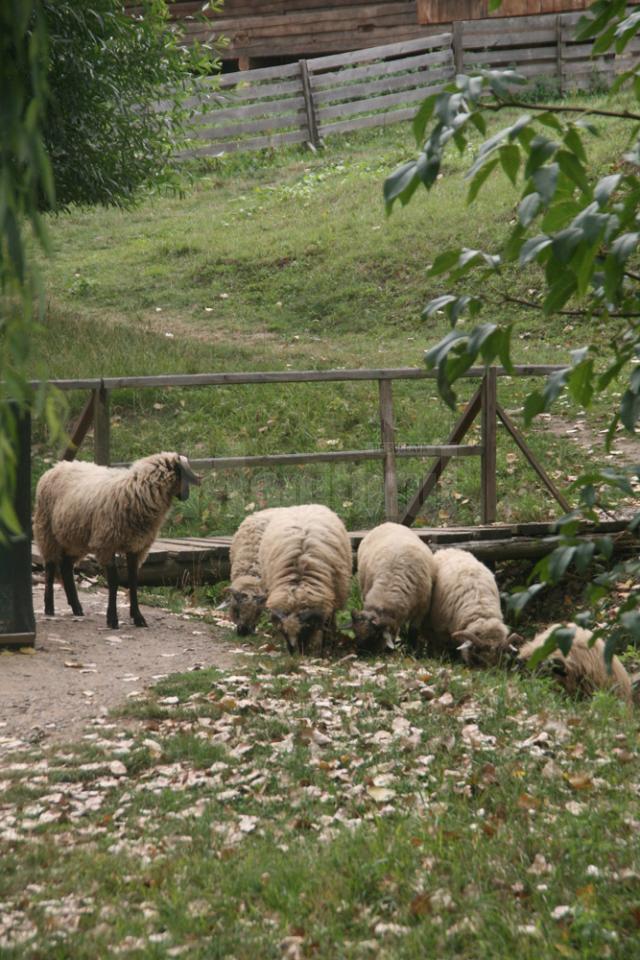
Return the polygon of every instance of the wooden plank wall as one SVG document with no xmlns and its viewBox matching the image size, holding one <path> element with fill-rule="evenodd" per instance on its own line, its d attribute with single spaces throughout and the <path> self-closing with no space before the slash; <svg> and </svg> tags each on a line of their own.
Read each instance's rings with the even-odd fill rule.
<svg viewBox="0 0 640 960">
<path fill-rule="evenodd" d="M 424 35 L 425 29 L 418 24 L 416 0 L 331 0 L 292 0 L 286 3 L 281 0 L 225 0 L 223 10 L 216 16 L 198 17 L 203 1 L 175 0 L 169 4 L 171 18 L 181 22 L 189 38 L 207 41 L 217 34 L 227 38 L 230 44 L 220 52 L 224 60 L 238 60 L 241 69 L 260 65 L 260 59 L 279 57 L 306 57 L 310 55 L 352 50 L 417 38 Z"/>
<path fill-rule="evenodd" d="M 422 24 L 446 24 L 456 20 L 466 20 L 546 14 L 580 10 L 584 10 L 591 0 L 503 0 L 500 9 L 489 12 L 489 0 L 417 0 L 417 21 Z"/>
</svg>

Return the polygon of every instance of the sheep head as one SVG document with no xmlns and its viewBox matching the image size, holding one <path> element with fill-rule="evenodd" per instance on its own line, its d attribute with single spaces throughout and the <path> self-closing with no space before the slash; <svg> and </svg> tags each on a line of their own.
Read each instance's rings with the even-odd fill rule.
<svg viewBox="0 0 640 960">
<path fill-rule="evenodd" d="M 261 615 L 265 608 L 267 597 L 263 592 L 248 590 L 241 590 L 229 587 L 226 592 L 226 598 L 228 602 L 228 608 L 229 618 L 235 623 L 237 634 L 244 637 L 254 632 Z"/>
<path fill-rule="evenodd" d="M 194 473 L 186 457 L 182 455 L 176 455 L 177 459 L 175 463 L 176 483 L 176 488 L 174 494 L 179 500 L 185 501 L 189 498 L 190 485 L 200 485 L 202 478 Z"/>
<path fill-rule="evenodd" d="M 361 610 L 352 612 L 352 619 L 350 627 L 353 631 L 356 639 L 358 653 L 381 654 L 395 649 L 395 634 L 380 610 Z"/>
<path fill-rule="evenodd" d="M 511 643 L 508 629 L 504 623 L 496 617 L 489 619 L 476 621 L 463 630 L 454 632 L 451 637 L 464 662 L 470 666 L 488 667 L 496 665 L 504 659 L 512 658 L 516 653 L 515 645 Z"/>
<path fill-rule="evenodd" d="M 279 636 L 283 639 L 290 654 L 305 654 L 315 656 L 320 656 L 324 653 L 326 636 L 330 629 L 329 621 L 321 610 L 304 610 L 287 612 L 271 609 L 271 621 Z"/>
</svg>

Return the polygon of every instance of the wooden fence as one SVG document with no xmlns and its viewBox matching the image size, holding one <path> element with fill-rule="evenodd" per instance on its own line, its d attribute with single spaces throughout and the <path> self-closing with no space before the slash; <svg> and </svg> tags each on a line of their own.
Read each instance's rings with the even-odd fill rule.
<svg viewBox="0 0 640 960">
<path fill-rule="evenodd" d="M 571 507 L 547 474 L 498 400 L 497 380 L 507 372 L 502 368 L 472 368 L 463 375 L 468 379 L 481 379 L 481 383 L 444 443 L 403 445 L 397 441 L 392 387 L 393 381 L 435 379 L 436 373 L 422 368 L 383 368 L 321 371 L 290 371 L 151 376 L 51 381 L 61 390 L 90 390 L 84 409 L 71 432 L 69 445 L 63 454 L 63 459 L 72 460 L 91 426 L 94 433 L 94 461 L 101 464 L 110 464 L 110 398 L 114 390 L 125 389 L 180 387 L 211 387 L 244 384 L 360 382 L 365 381 L 377 382 L 381 445 L 370 449 L 205 458 L 190 461 L 197 468 L 223 469 L 339 462 L 381 461 L 386 518 L 410 525 L 417 517 L 423 504 L 452 458 L 475 456 L 480 458 L 482 523 L 495 523 L 497 511 L 496 462 L 497 426 L 500 421 L 537 475 L 566 513 Z M 435 458 L 435 463 L 404 510 L 399 509 L 396 461 L 402 458 Z M 515 376 L 540 376 L 563 370 L 562 365 L 515 366 Z M 471 444 L 462 442 L 478 415 L 481 419 L 481 442 Z"/>
<path fill-rule="evenodd" d="M 621 57 L 610 53 L 595 58 L 591 57 L 592 41 L 577 43 L 574 39 L 578 13 L 479 20 L 456 21 L 449 32 L 353 52 L 308 59 L 285 65 L 226 74 L 205 83 L 205 101 L 193 121 L 193 139 L 181 157 L 215 156 L 230 152 L 304 143 L 317 147 L 326 135 L 395 123 L 413 117 L 421 100 L 451 81 L 456 74 L 481 67 L 498 68 L 513 67 L 532 80 L 547 78 L 561 91 L 605 85 L 640 52 L 640 39 L 634 39 Z M 195 99 L 189 102 L 195 108 L 200 101 Z"/>
<path fill-rule="evenodd" d="M 206 97 L 204 110 L 195 118 L 192 144 L 184 156 L 202 156 L 296 143 L 308 143 L 317 146 L 325 135 L 401 121 L 414 115 L 418 102 L 453 77 L 454 71 L 450 32 L 440 35 L 343 54 L 332 55 L 279 66 L 221 75 L 216 82 L 219 87 Z"/>
</svg>

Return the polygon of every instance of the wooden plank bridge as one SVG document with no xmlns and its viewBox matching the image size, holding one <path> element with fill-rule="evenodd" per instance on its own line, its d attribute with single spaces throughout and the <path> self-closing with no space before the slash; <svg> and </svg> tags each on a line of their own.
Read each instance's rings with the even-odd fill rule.
<svg viewBox="0 0 640 960">
<path fill-rule="evenodd" d="M 453 546 L 467 550 L 486 563 L 508 559 L 537 559 L 551 551 L 558 542 L 553 523 L 517 523 L 486 526 L 415 528 L 415 532 L 434 550 Z M 229 579 L 229 560 L 230 536 L 197 538 L 161 538 L 156 541 L 139 573 L 139 584 L 150 586 L 185 586 L 213 583 Z M 607 536 L 612 537 L 615 553 L 638 549 L 638 540 L 628 534 L 626 520 L 614 520 L 591 524 L 584 523 L 579 536 L 594 540 Z M 89 556 L 79 563 L 75 569 L 91 577 L 103 572 L 93 557 Z M 367 530 L 349 532 L 354 555 Z M 119 579 L 124 586 L 128 582 L 125 558 L 118 558 Z M 43 565 L 38 549 L 33 545 L 33 566 L 39 570 Z"/>
</svg>

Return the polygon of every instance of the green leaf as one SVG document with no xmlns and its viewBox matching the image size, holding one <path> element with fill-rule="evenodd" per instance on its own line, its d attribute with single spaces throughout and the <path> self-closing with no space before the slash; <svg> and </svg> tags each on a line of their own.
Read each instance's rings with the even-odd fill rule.
<svg viewBox="0 0 640 960">
<path fill-rule="evenodd" d="M 528 426 L 536 416 L 545 411 L 545 403 L 542 394 L 538 391 L 534 391 L 526 397 L 523 410 L 523 419 L 526 427 Z"/>
<path fill-rule="evenodd" d="M 576 183 L 585 195 L 590 196 L 591 193 L 589 183 L 584 169 L 579 159 L 573 154 L 567 151 L 559 151 L 556 155 L 556 161 L 563 173 Z"/>
<path fill-rule="evenodd" d="M 634 433 L 636 424 L 640 416 L 640 394 L 627 390 L 622 396 L 620 404 L 620 420 L 629 432 Z"/>
<path fill-rule="evenodd" d="M 427 97 L 422 103 L 412 122 L 414 135 L 416 139 L 417 144 L 420 145 L 424 138 L 426 127 L 434 112 L 439 93 L 435 93 Z"/>
<path fill-rule="evenodd" d="M 451 250 L 445 251 L 437 256 L 433 263 L 427 272 L 427 276 L 432 277 L 448 272 L 453 267 L 457 265 L 462 251 L 459 247 Z"/>
<path fill-rule="evenodd" d="M 552 285 L 543 303 L 543 312 L 547 316 L 561 309 L 567 302 L 576 290 L 577 284 L 575 275 L 570 270 L 565 270 L 561 277 Z"/>
<path fill-rule="evenodd" d="M 558 181 L 558 173 L 559 169 L 558 164 L 554 163 L 546 167 L 542 167 L 535 172 L 532 177 L 533 182 L 536 189 L 541 196 L 544 203 L 548 204 L 555 194 Z"/>
<path fill-rule="evenodd" d="M 520 252 L 520 261 L 521 265 L 525 265 L 538 256 L 541 252 L 552 244 L 552 239 L 544 234 L 541 234 L 526 241 L 523 245 Z"/>
<path fill-rule="evenodd" d="M 473 202 L 478 194 L 481 187 L 499 163 L 499 158 L 495 157 L 483 165 L 477 172 L 471 181 L 467 198 L 468 205 Z"/>
<path fill-rule="evenodd" d="M 526 195 L 521 201 L 518 208 L 518 218 L 523 227 L 528 227 L 532 222 L 542 206 L 542 200 L 539 194 L 534 191 Z"/>
<path fill-rule="evenodd" d="M 617 187 L 621 179 L 621 174 L 613 174 L 600 179 L 596 185 L 594 192 L 594 197 L 600 207 L 604 206 L 609 200 L 612 194 Z"/>
</svg>

